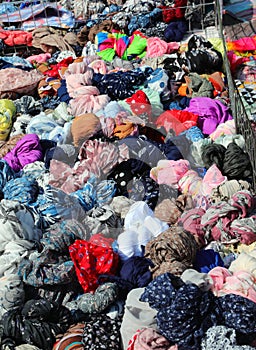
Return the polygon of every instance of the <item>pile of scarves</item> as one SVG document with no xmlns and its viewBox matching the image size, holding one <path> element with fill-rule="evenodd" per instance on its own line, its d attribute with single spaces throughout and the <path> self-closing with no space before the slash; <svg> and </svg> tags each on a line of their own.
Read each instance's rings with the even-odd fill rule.
<svg viewBox="0 0 256 350">
<path fill-rule="evenodd" d="M 120 1 L 108 0 L 107 4 L 90 2 L 91 11 L 98 11 L 83 27 L 72 31 L 47 27 L 38 28 L 23 38 L 43 52 L 26 58 L 1 56 L 0 111 L 0 308 L 1 349 L 88 349 L 139 350 L 144 349 L 187 350 L 252 349 L 256 340 L 255 307 L 256 249 L 256 198 L 253 192 L 253 170 L 246 150 L 248 141 L 236 133 L 235 121 L 231 113 L 225 74 L 223 70 L 223 43 L 218 39 L 206 39 L 196 34 L 191 36 L 185 45 L 181 41 L 188 28 L 187 18 L 195 19 L 198 12 L 189 13 L 186 0 L 141 2 L 128 0 L 122 5 Z M 254 68 L 235 70 L 238 64 L 235 52 L 229 55 L 233 72 L 252 80 Z M 15 34 L 6 39 L 6 30 L 0 29 L 5 44 L 15 42 Z M 243 50 L 242 41 L 227 45 L 230 50 Z M 254 49 L 254 36 L 248 47 Z M 73 4 L 79 10 L 80 0 Z M 249 59 L 239 59 L 244 64 Z"/>
</svg>

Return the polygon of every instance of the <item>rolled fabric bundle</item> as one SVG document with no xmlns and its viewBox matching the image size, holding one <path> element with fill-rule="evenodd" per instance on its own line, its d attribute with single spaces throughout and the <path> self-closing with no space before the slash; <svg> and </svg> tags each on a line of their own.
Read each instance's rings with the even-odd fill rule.
<svg viewBox="0 0 256 350">
<path fill-rule="evenodd" d="M 16 117 L 11 130 L 10 135 L 11 137 L 14 136 L 22 134 L 26 134 L 26 130 L 33 116 L 29 114 L 21 114 Z"/>
<path fill-rule="evenodd" d="M 3 329 L 3 338 L 11 338 L 18 344 L 27 342 L 37 346 L 41 349 L 52 350 L 52 347 L 55 342 L 55 335 L 65 332 L 72 323 L 72 319 L 70 311 L 64 307 L 60 306 L 56 303 L 48 301 L 44 299 L 36 300 L 31 299 L 25 303 L 21 310 L 12 310 L 5 314 L 2 319 Z"/>
<path fill-rule="evenodd" d="M 115 196 L 112 201 L 110 205 L 111 207 L 114 211 L 117 214 L 123 219 L 124 219 L 130 208 L 135 202 L 129 198 L 122 196 Z"/>
<path fill-rule="evenodd" d="M 244 218 L 252 214 L 253 216 L 256 205 L 256 199 L 254 195 L 251 192 L 247 191 L 239 191 L 233 195 L 229 202 L 233 207 L 239 209 L 240 213 L 239 217 Z"/>
<path fill-rule="evenodd" d="M 176 204 L 180 211 L 182 212 L 187 211 L 194 208 L 192 197 L 193 196 L 187 195 L 182 194 L 178 196 L 176 200 Z"/>
<path fill-rule="evenodd" d="M 41 112 L 43 107 L 42 102 L 43 101 L 37 100 L 37 101 L 31 96 L 26 95 L 21 97 L 20 98 L 15 100 L 14 103 L 16 107 L 16 113 L 18 114 L 17 118 L 20 115 L 31 116 L 31 117 Z"/>
<path fill-rule="evenodd" d="M 52 111 L 52 116 L 55 121 L 56 119 L 57 124 L 61 126 L 64 126 L 66 122 L 69 122 L 73 120 L 74 118 L 68 111 L 68 104 L 65 102 L 60 102 L 56 108 Z"/>
<path fill-rule="evenodd" d="M 116 301 L 118 297 L 118 293 L 119 289 L 116 283 L 107 282 L 101 285 L 95 290 L 94 294 L 90 293 L 86 293 L 81 295 L 74 301 L 69 302 L 65 306 L 70 310 L 80 310 L 84 313 L 89 314 L 99 314 L 106 310 L 108 306 L 112 304 Z"/>
<path fill-rule="evenodd" d="M 162 233 L 157 237 L 146 244 L 145 251 L 145 257 L 150 259 L 153 262 L 154 266 L 152 269 L 153 279 L 160 275 L 167 272 L 172 273 L 176 275 L 180 275 L 188 268 L 192 267 L 196 254 L 198 246 L 193 235 L 185 231 L 180 227 L 173 227 L 168 229 Z"/>
<path fill-rule="evenodd" d="M 203 147 L 202 158 L 203 161 L 206 168 L 209 168 L 211 165 L 216 164 L 219 169 L 222 170 L 223 168 L 226 149 L 224 146 L 219 144 L 213 143 L 214 144 L 210 144 Z"/>
<path fill-rule="evenodd" d="M 130 42 L 122 57 L 122 59 L 127 60 L 133 59 L 135 57 L 143 58 L 146 54 L 147 40 L 143 35 L 137 35 L 135 34 L 130 37 Z M 122 45 L 120 45 L 120 49 L 122 50 Z"/>
<path fill-rule="evenodd" d="M 16 172 L 20 171 L 26 164 L 29 164 L 39 160 L 39 161 L 43 159 L 42 146 L 41 148 L 39 137 L 35 134 L 26 134 L 22 139 L 18 141 L 16 145 L 11 151 L 6 154 L 4 158 L 13 170 Z"/>
<path fill-rule="evenodd" d="M 217 297 L 227 294 L 234 294 L 239 295 L 251 300 L 256 303 L 256 292 L 255 279 L 253 275 L 248 272 L 244 271 L 239 271 L 233 273 L 223 267 L 216 267 L 208 272 L 208 276 L 212 279 L 213 282 L 211 290 Z"/>
<path fill-rule="evenodd" d="M 103 208 L 104 205 L 110 203 L 116 192 L 116 190 L 115 181 L 107 180 L 101 180 L 96 186 L 96 193 L 97 203 L 99 207 Z"/>
<path fill-rule="evenodd" d="M 203 178 L 201 191 L 202 195 L 206 196 L 210 196 L 212 189 L 217 187 L 217 186 L 226 182 L 227 181 L 227 177 L 223 175 L 219 169 L 216 165 L 217 164 L 213 164 L 206 172 Z"/>
<path fill-rule="evenodd" d="M 102 234 L 96 234 L 91 237 L 89 241 L 80 240 L 76 240 L 69 248 L 70 255 L 75 267 L 77 277 L 85 293 L 86 292 L 93 292 L 97 289 L 98 285 L 98 279 L 99 275 L 104 274 L 111 275 L 115 274 L 117 270 L 118 260 L 118 254 L 114 251 L 112 247 L 113 239 L 104 237 Z M 89 254 L 92 259 L 86 259 Z"/>
<path fill-rule="evenodd" d="M 147 204 L 153 211 L 158 201 L 160 193 L 158 184 L 152 179 L 148 176 L 144 175 L 138 179 L 134 178 L 132 182 L 132 185 L 130 191 L 130 198 L 135 200 L 136 201 L 141 200 Z"/>
<path fill-rule="evenodd" d="M 8 68 L 0 70 L 0 97 L 4 98 L 8 96 L 9 97 L 15 99 L 19 97 L 19 95 L 33 95 L 38 84 L 40 80 L 42 80 L 44 76 L 35 69 L 28 71 L 22 69 L 16 68 Z"/>
<path fill-rule="evenodd" d="M 227 294 L 223 296 L 215 299 L 215 311 L 218 315 L 220 319 L 218 323 L 226 326 L 227 327 L 236 330 L 237 340 L 239 344 L 249 344 L 253 341 L 255 341 L 256 335 L 256 320 L 255 316 L 256 310 L 256 303 L 246 298 L 239 295 L 231 294 Z"/>
<path fill-rule="evenodd" d="M 135 159 L 130 159 L 128 160 L 123 162 L 114 167 L 110 174 L 108 175 L 108 179 L 115 181 L 116 185 L 117 194 L 119 195 L 123 195 L 131 198 L 131 195 L 128 195 L 128 191 L 134 178 L 142 176 L 145 173 L 149 170 L 149 166 L 143 162 L 139 160 Z"/>
<path fill-rule="evenodd" d="M 22 239 L 12 240 L 6 244 L 2 253 L 0 257 L 0 277 L 3 277 L 2 283 L 4 283 L 4 278 L 8 275 L 14 274 L 13 277 L 17 278 L 21 277 L 16 274 L 16 272 L 20 263 L 23 259 L 25 254 L 29 254 L 30 251 L 35 249 L 35 242 Z M 12 292 L 12 288 L 8 287 L 8 291 Z M 6 298 L 11 302 L 12 298 Z M 3 299 L 0 299 L 2 301 L 5 299 L 1 297 Z M 3 289 L 0 290 L 3 292 Z"/>
<path fill-rule="evenodd" d="M 49 182 L 49 174 L 46 168 L 44 163 L 39 161 L 36 161 L 36 162 L 25 165 L 25 166 L 22 171 L 22 176 L 24 175 L 28 178 L 32 180 L 33 179 L 37 181 L 38 185 L 44 189 L 46 189 Z"/>
<path fill-rule="evenodd" d="M 70 130 L 71 126 L 71 122 L 66 122 L 63 126 L 57 125 L 54 129 L 49 132 L 48 136 L 48 140 L 53 141 L 57 143 L 57 145 L 65 144 L 71 142 L 71 132 Z"/>
<path fill-rule="evenodd" d="M 73 168 L 62 162 L 52 159 L 50 166 L 50 184 L 56 187 L 62 188 L 67 193 L 73 192 L 83 187 L 89 178 L 92 172 L 95 176 L 99 178 L 104 175 L 108 174 L 114 166 L 129 158 L 129 152 L 128 147 L 124 144 L 116 147 L 113 143 L 104 142 L 96 140 L 86 140 L 80 148 L 78 156 L 79 160 Z"/>
<path fill-rule="evenodd" d="M 5 141 L 10 133 L 13 121 L 14 120 L 12 120 L 16 112 L 16 108 L 14 103 L 10 100 L 6 99 L 0 99 L 0 139 L 1 141 Z"/>
<path fill-rule="evenodd" d="M 77 147 L 78 146 L 83 142 L 87 140 L 91 136 L 99 130 L 100 126 L 100 121 L 98 117 L 95 114 L 91 113 L 86 113 L 88 114 L 83 114 L 78 117 L 74 117 L 76 118 L 72 121 L 71 129 L 71 133 L 73 138 L 74 145 Z"/>
<path fill-rule="evenodd" d="M 6 199 L 10 200 L 14 200 L 24 204 L 29 204 L 35 202 L 38 194 L 39 192 L 39 187 L 35 179 L 30 179 L 25 176 L 22 177 L 13 179 L 12 179 L 6 183 L 6 184 L 3 189 L 4 197 Z"/>
<path fill-rule="evenodd" d="M 80 189 L 76 191 L 71 193 L 71 196 L 76 197 L 83 208 L 86 211 L 93 209 L 94 206 L 99 207 L 98 211 L 104 209 L 104 204 L 108 204 L 114 196 L 115 192 L 115 182 L 110 180 L 97 181 L 96 177 L 92 175 L 87 181 L 85 185 Z"/>
<path fill-rule="evenodd" d="M 185 111 L 191 112 L 199 116 L 198 119 L 198 124 L 197 124 L 202 131 L 204 135 L 210 135 L 214 131 L 215 131 L 218 125 L 234 118 L 232 116 L 230 113 L 228 107 L 224 105 L 221 101 L 207 97 L 193 97 L 189 103 L 189 107 L 186 108 Z"/>
<path fill-rule="evenodd" d="M 189 66 L 191 71 L 196 72 L 199 74 L 211 74 L 215 72 L 219 72 L 222 71 L 223 62 L 223 58 L 221 53 L 215 49 L 210 41 L 208 41 L 202 36 L 194 34 L 195 35 L 191 36 L 188 42 L 188 49 L 185 53 L 185 57 L 188 61 Z M 195 56 L 195 52 L 197 53 Z"/>
<path fill-rule="evenodd" d="M 179 220 L 179 224 L 181 224 L 185 230 L 189 232 L 194 235 L 197 241 L 203 246 L 205 245 L 205 241 L 204 237 L 205 233 L 201 224 L 201 216 L 205 214 L 205 210 L 201 208 L 195 208 L 184 212 L 181 216 Z"/>
<path fill-rule="evenodd" d="M 230 179 L 245 179 L 251 176 L 252 174 L 252 169 L 250 161 L 248 154 L 243 151 L 236 143 L 232 142 L 227 147 L 223 161 L 223 174 L 227 176 L 229 180 Z"/>
<path fill-rule="evenodd" d="M 149 268 L 152 264 L 149 260 L 143 257 L 130 257 L 129 259 L 124 262 L 120 270 L 120 277 L 121 279 L 129 282 L 131 286 L 131 288 L 141 288 L 147 286 L 150 281 L 151 283 L 152 277 L 151 270 L 150 272 Z"/>
<path fill-rule="evenodd" d="M 118 251 L 120 258 L 124 261 L 133 256 L 143 256 L 143 248 L 152 238 L 157 236 L 168 228 L 167 224 L 154 217 L 153 211 L 150 208 L 145 202 L 141 201 L 136 201 L 130 208 L 128 212 L 125 217 L 124 225 L 125 231 L 119 235 L 117 240 L 118 246 Z"/>
<path fill-rule="evenodd" d="M 155 216 L 159 219 L 163 221 L 168 223 L 169 225 L 171 224 L 175 224 L 178 220 L 182 213 L 179 209 L 175 203 L 175 202 L 170 199 L 164 199 L 161 203 L 157 204 L 157 205 L 154 211 Z"/>
<path fill-rule="evenodd" d="M 166 184 L 172 187 L 177 188 L 178 188 L 178 183 L 181 178 L 190 170 L 190 165 L 188 161 L 182 159 L 177 161 L 171 160 L 161 160 L 157 163 L 157 167 L 152 168 L 150 172 L 150 177 L 154 180 L 159 184 Z"/>
<path fill-rule="evenodd" d="M 67 90 L 70 96 L 70 97 L 74 98 L 82 95 L 87 94 L 87 89 L 88 87 L 92 87 L 93 69 L 87 67 L 84 73 L 73 73 L 65 74 L 67 86 Z M 80 63 L 72 63 L 75 64 L 84 64 L 84 62 Z"/>
<path fill-rule="evenodd" d="M 0 228 L 1 228 L 0 235 L 0 251 L 4 250 L 6 245 L 11 241 L 14 241 L 22 239 L 30 241 L 38 241 L 41 239 L 42 233 L 35 225 L 35 220 L 31 210 L 27 207 L 19 202 L 4 199 L 1 201 L 0 208 L 1 217 L 0 219 L 1 223 Z"/>
<path fill-rule="evenodd" d="M 103 174 L 108 174 L 114 166 L 120 163 L 125 160 L 129 159 L 129 150 L 127 146 L 123 144 L 117 146 L 114 144 L 109 142 L 105 142 L 98 140 L 86 140 L 80 148 L 78 157 L 81 162 L 88 163 L 91 167 L 90 171 L 100 178 L 100 174 L 105 173 Z"/>
<path fill-rule="evenodd" d="M 184 194 L 191 195 L 193 200 L 194 206 L 204 208 L 202 209 L 206 209 L 210 206 L 209 199 L 212 189 L 226 181 L 226 177 L 223 176 L 220 171 L 214 163 L 207 171 L 204 176 L 203 179 L 199 176 L 197 172 L 190 170 L 180 179 L 178 185 L 180 191 Z"/>
<path fill-rule="evenodd" d="M 216 203 L 223 201 L 227 201 L 236 193 L 240 191 L 246 190 L 250 190 L 250 186 L 252 186 L 246 181 L 232 179 L 234 180 L 229 180 L 212 189 L 211 196 L 211 203 L 215 204 Z"/>
<path fill-rule="evenodd" d="M 169 305 L 165 308 L 161 308 L 157 315 L 157 323 L 161 334 L 167 338 L 170 342 L 175 343 L 182 349 L 198 349 L 197 344 L 199 343 L 204 332 L 204 328 L 214 325 L 214 318 L 212 315 L 213 302 L 214 298 L 210 291 L 202 291 L 199 287 L 194 284 L 185 284 L 179 288 L 169 301 Z"/>
<path fill-rule="evenodd" d="M 38 195 L 36 202 L 32 204 L 33 209 L 35 209 L 39 214 L 46 228 L 62 219 L 75 219 L 80 220 L 84 218 L 84 211 L 77 198 L 70 196 L 59 189 L 47 185 L 44 189 L 44 193 Z"/>
<path fill-rule="evenodd" d="M 204 135 L 203 135 L 201 130 L 196 126 L 193 126 L 181 133 L 181 135 L 185 135 L 186 138 L 194 143 L 195 142 L 200 141 L 198 140 L 204 139 Z"/>
<path fill-rule="evenodd" d="M 220 202 L 209 207 L 201 219 L 201 223 L 204 227 L 208 239 L 212 238 L 217 241 L 228 242 L 233 239 L 234 239 L 243 243 L 250 244 L 256 240 L 255 229 L 255 215 L 252 214 L 255 209 L 255 197 L 248 191 L 239 191 L 227 202 Z"/>
<path fill-rule="evenodd" d="M 146 52 L 147 42 L 146 38 L 141 35 L 137 35 L 134 33 L 130 38 L 125 34 L 116 32 L 111 33 L 101 32 L 96 35 L 96 43 L 98 46 L 97 54 L 103 58 L 106 61 L 112 62 L 116 55 L 124 60 L 131 60 L 135 58 L 141 58 L 145 56 Z"/>
<path fill-rule="evenodd" d="M 182 279 L 169 273 L 164 273 L 153 280 L 146 288 L 139 300 L 149 303 L 150 307 L 157 310 L 156 320 L 159 332 L 171 342 L 178 345 L 182 349 L 198 349 L 197 345 L 201 339 L 206 328 L 214 324 L 216 317 L 212 319 L 213 313 L 214 295 L 209 291 L 203 291 L 196 285 L 191 283 L 185 284 Z"/>
<path fill-rule="evenodd" d="M 96 113 L 98 114 L 95 114 L 101 119 L 103 126 L 102 124 L 102 129 L 105 121 L 105 120 L 109 121 L 112 120 L 113 124 L 115 119 L 113 119 L 119 115 L 124 114 L 124 112 L 126 112 L 125 108 L 121 107 L 118 102 L 120 101 L 110 101 L 104 108 L 104 109 Z M 128 116 L 128 111 L 127 114 Z"/>
<path fill-rule="evenodd" d="M 106 106 L 110 100 L 110 98 L 105 94 L 99 95 L 99 91 L 96 87 L 92 87 L 88 86 L 90 87 L 86 87 L 87 93 L 79 96 L 71 100 L 70 103 L 71 111 L 73 115 L 79 116 L 86 113 L 96 113 L 98 112 Z"/>
<path fill-rule="evenodd" d="M 58 288 L 59 290 L 57 299 L 62 302 L 69 290 L 74 295 L 76 290 L 79 286 L 75 274 L 74 267 L 68 254 L 68 247 L 77 239 L 83 237 L 85 228 L 77 220 L 64 220 L 60 223 L 51 226 L 50 230 L 46 231 L 40 241 L 41 251 L 36 254 L 33 258 L 29 259 L 23 258 L 20 262 L 18 268 L 18 275 L 22 276 L 24 283 L 29 287 L 35 288 L 37 295 L 44 295 L 51 300 L 54 295 L 50 290 L 55 291 L 55 296 Z M 45 288 L 45 292 L 42 293 L 43 288 Z M 68 290 L 65 292 L 65 287 Z"/>
<path fill-rule="evenodd" d="M 178 183 L 178 188 L 183 194 L 187 194 L 192 196 L 193 200 L 197 197 L 196 196 L 201 194 L 201 188 L 203 179 L 199 176 L 197 172 L 193 170 L 188 170 L 180 179 Z"/>
<path fill-rule="evenodd" d="M 167 42 L 180 42 L 183 38 L 187 30 L 187 25 L 185 21 L 177 20 L 177 21 L 170 22 L 168 26 L 164 31 L 164 37 Z"/>
<path fill-rule="evenodd" d="M 73 219 L 65 219 L 59 222 L 54 225 L 52 225 L 50 230 L 44 233 L 41 239 L 41 243 L 44 251 L 54 250 L 57 256 L 58 253 L 62 254 L 66 254 L 70 245 L 77 239 L 83 238 L 86 234 L 86 227 L 81 223 L 77 220 L 72 218 Z"/>
<path fill-rule="evenodd" d="M 240 237 L 239 238 L 241 243 L 246 245 L 250 245 L 255 242 L 256 237 L 255 232 L 256 219 L 255 215 L 251 215 L 253 216 L 249 217 L 237 219 L 232 222 L 231 223 L 230 228 L 234 236 Z"/>
<path fill-rule="evenodd" d="M 158 311 L 169 306 L 170 303 L 175 295 L 177 290 L 181 287 L 185 285 L 181 278 L 174 275 L 170 273 L 165 273 L 158 276 L 150 282 L 146 288 L 142 292 L 138 300 L 148 304 L 153 311 Z M 163 295 L 169 295 L 169 298 L 163 298 Z"/>
</svg>

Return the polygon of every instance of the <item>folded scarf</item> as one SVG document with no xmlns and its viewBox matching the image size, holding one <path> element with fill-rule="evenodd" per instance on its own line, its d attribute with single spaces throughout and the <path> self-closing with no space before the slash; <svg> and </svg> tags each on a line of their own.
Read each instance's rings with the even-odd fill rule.
<svg viewBox="0 0 256 350">
<path fill-rule="evenodd" d="M 39 138 L 36 134 L 26 134 L 22 139 L 18 141 L 16 145 L 11 151 L 6 154 L 4 158 L 13 170 L 17 172 L 19 171 L 27 164 L 33 163 L 33 162 L 42 160 L 43 156 Z"/>
</svg>

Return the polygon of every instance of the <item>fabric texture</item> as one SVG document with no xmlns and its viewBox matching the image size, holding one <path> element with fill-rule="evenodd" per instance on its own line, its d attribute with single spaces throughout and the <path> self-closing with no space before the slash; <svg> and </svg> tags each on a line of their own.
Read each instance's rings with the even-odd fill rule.
<svg viewBox="0 0 256 350">
<path fill-rule="evenodd" d="M 164 273 L 168 272 L 172 273 L 176 275 L 181 275 L 185 270 L 187 268 L 191 267 L 195 258 L 197 249 L 197 244 L 193 236 L 185 231 L 181 228 L 177 227 L 172 227 L 162 233 L 156 238 L 147 243 L 145 250 L 145 257 L 149 258 L 154 264 L 154 266 L 152 269 L 153 279 L 160 275 Z"/>
<path fill-rule="evenodd" d="M 202 339 L 201 346 L 202 350 L 209 350 L 214 349 L 218 350 L 223 349 L 223 347 L 228 350 L 234 349 L 235 350 L 251 350 L 254 348 L 253 347 L 246 345 L 238 345 L 237 343 L 236 334 L 234 330 L 234 329 L 229 328 L 222 326 L 213 326 L 207 330 L 205 337 Z"/>
<path fill-rule="evenodd" d="M 16 146 L 9 152 L 5 156 L 4 158 L 7 162 L 13 169 L 13 170 L 17 172 L 21 170 L 25 165 L 38 161 L 42 160 L 43 155 L 42 154 L 42 149 L 39 141 L 39 137 L 35 134 L 26 134 L 21 140 L 17 142 Z"/>
<path fill-rule="evenodd" d="M 66 307 L 71 310 L 80 310 L 84 313 L 89 314 L 99 314 L 106 310 L 108 306 L 112 304 L 117 300 L 118 294 L 118 286 L 113 283 L 105 283 L 99 286 L 96 290 L 94 294 L 88 293 L 83 294 L 74 301 L 66 304 Z"/>
<path fill-rule="evenodd" d="M 91 136 L 98 131 L 99 125 L 99 120 L 95 115 L 91 114 L 83 114 L 85 115 L 81 115 L 73 120 L 71 128 L 72 138 L 73 136 L 73 141 L 75 146 L 79 146 Z"/>
<path fill-rule="evenodd" d="M 107 347 L 115 350 L 119 350 L 120 348 L 121 341 L 119 329 L 120 329 L 121 322 L 119 318 L 115 319 L 112 319 L 107 316 L 103 315 L 98 315 L 97 317 L 93 316 L 91 320 L 85 323 L 82 342 L 83 344 L 83 348 L 88 350 L 93 348 L 98 349 L 103 349 Z M 104 343 L 101 341 L 104 340 Z"/>
<path fill-rule="evenodd" d="M 18 344 L 26 342 L 32 345 L 35 345 L 46 350 L 51 349 L 55 341 L 55 335 L 67 330 L 69 323 L 72 322 L 71 316 L 68 310 L 63 307 L 58 308 L 57 303 L 51 303 L 43 299 L 41 300 L 30 300 L 25 303 L 21 310 L 12 310 L 5 314 L 2 321 L 3 325 L 3 333 L 5 337 L 9 337 L 16 341 Z"/>
<path fill-rule="evenodd" d="M 118 262 L 118 256 L 113 250 L 111 245 L 114 241 L 110 238 L 106 238 L 100 234 L 96 234 L 88 241 L 78 240 L 69 247 L 70 256 L 74 263 L 78 279 L 82 287 L 85 292 L 94 292 L 98 285 L 98 279 L 99 275 L 104 274 L 109 274 L 111 275 L 115 273 L 117 268 Z"/>
</svg>

